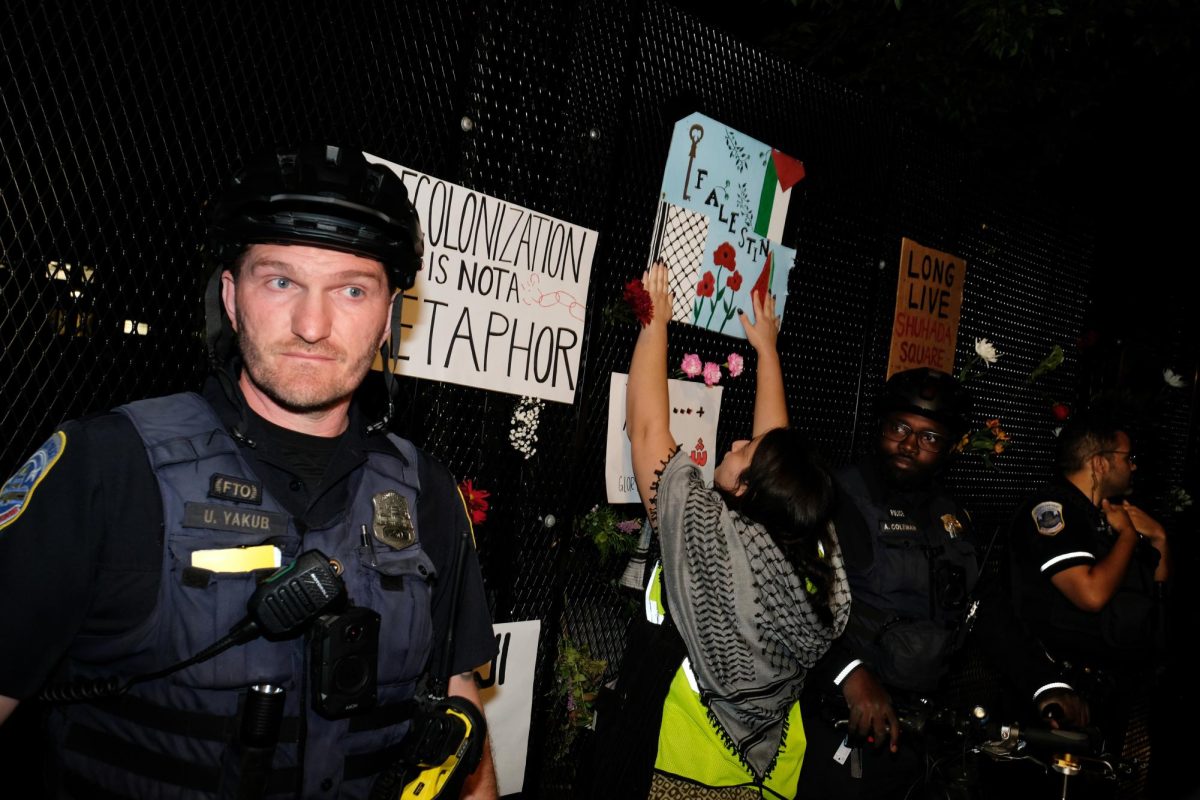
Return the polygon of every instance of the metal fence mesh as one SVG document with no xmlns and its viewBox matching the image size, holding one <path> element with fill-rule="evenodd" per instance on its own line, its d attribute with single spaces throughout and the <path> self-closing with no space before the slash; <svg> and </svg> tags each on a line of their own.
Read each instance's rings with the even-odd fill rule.
<svg viewBox="0 0 1200 800">
<path fill-rule="evenodd" d="M 784 241 L 798 249 L 781 343 L 790 413 L 840 464 L 865 451 L 874 430 L 871 407 L 885 373 L 901 235 L 959 255 L 969 264 L 957 353 L 962 363 L 977 336 L 992 339 L 1005 357 L 973 380 L 980 417 L 1000 417 L 1017 444 L 995 469 L 963 458 L 949 478 L 982 527 L 995 527 L 1019 497 L 1049 475 L 1053 434 L 1047 400 L 1077 393 L 1076 349 L 1088 301 L 1092 242 L 1083 225 L 982 179 L 957 151 L 916 125 L 812 74 L 769 58 L 661 2 L 579 2 L 237 3 L 204 0 L 183 4 L 9 3 L 1 13 L 0 72 L 0 337 L 3 341 L 0 471 L 8 475 L 61 421 L 134 399 L 197 386 L 204 369 L 201 296 L 207 273 L 202 247 L 204 203 L 243 157 L 271 142 L 336 141 L 601 232 L 590 289 L 584 354 L 575 405 L 545 403 L 539 412 L 537 452 L 528 459 L 508 442 L 521 399 L 476 388 L 402 378 L 398 430 L 492 493 L 493 511 L 477 535 L 495 620 L 542 619 L 527 795 L 561 793 L 572 785 L 574 762 L 544 758 L 559 732 L 552 663 L 560 633 L 586 644 L 616 672 L 631 609 L 572 523 L 605 496 L 602 475 L 610 372 L 626 370 L 636 331 L 599 313 L 644 266 L 651 250 L 669 134 L 676 120 L 698 110 L 806 162 L 808 175 L 796 189 Z M 1182 482 L 1192 428 L 1190 397 L 1179 396 L 1154 421 L 1162 485 Z M 717 454 L 751 427 L 753 375 L 726 385 Z M 672 329 L 671 360 L 693 351 L 715 361 L 742 342 L 679 325 Z M 1067 363 L 1043 383 L 1028 385 L 1023 378 L 1055 343 L 1067 348 Z M 957 679 L 962 686 L 989 680 L 977 664 Z"/>
</svg>

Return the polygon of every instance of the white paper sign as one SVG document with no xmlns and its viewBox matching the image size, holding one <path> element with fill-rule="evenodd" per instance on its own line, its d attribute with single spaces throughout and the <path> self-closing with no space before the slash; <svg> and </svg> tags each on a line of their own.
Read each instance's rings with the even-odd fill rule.
<svg viewBox="0 0 1200 800">
<path fill-rule="evenodd" d="M 718 455 L 714 450 L 723 388 L 719 386 L 708 387 L 702 382 L 670 379 L 668 383 L 670 408 L 670 429 L 676 442 L 680 443 L 700 469 L 705 480 L 711 482 Z M 605 473 L 608 503 L 641 503 L 634 478 L 629 440 L 626 429 L 626 396 L 628 375 L 620 373 L 611 373 Z"/>
<path fill-rule="evenodd" d="M 492 663 L 480 672 L 482 686 L 480 692 L 487 720 L 500 796 L 522 792 L 526 765 L 532 706 L 535 666 L 540 628 L 540 620 L 493 624 L 499 651 Z"/>
<path fill-rule="evenodd" d="M 369 155 L 368 160 L 388 166 L 401 177 L 420 218 L 425 236 L 424 263 L 413 288 L 403 296 L 400 317 L 401 332 L 396 367 L 402 374 L 572 404 L 578 382 L 590 271 L 596 245 L 596 232 Z"/>
</svg>

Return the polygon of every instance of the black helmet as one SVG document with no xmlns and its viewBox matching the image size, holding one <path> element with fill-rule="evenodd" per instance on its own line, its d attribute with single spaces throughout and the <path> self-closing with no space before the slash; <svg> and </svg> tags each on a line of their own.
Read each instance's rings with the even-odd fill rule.
<svg viewBox="0 0 1200 800">
<path fill-rule="evenodd" d="M 369 163 L 360 151 L 328 145 L 306 145 L 295 148 L 273 148 L 248 161 L 213 204 L 210 220 L 210 238 L 217 261 L 226 264 L 250 243 L 305 244 L 342 251 L 381 261 L 393 288 L 410 289 L 420 268 L 424 249 L 421 225 L 402 181 L 389 167 Z"/>
<path fill-rule="evenodd" d="M 886 383 L 880 401 L 880 416 L 894 412 L 905 412 L 920 415 L 945 425 L 956 436 L 960 436 L 969 429 L 969 417 L 972 403 L 971 398 L 963 384 L 949 374 L 929 368 L 917 368 L 896 373 Z"/>
</svg>

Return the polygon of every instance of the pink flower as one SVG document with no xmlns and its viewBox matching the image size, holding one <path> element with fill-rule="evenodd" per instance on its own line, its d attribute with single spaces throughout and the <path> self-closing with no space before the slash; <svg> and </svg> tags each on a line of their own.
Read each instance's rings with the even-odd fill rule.
<svg viewBox="0 0 1200 800">
<path fill-rule="evenodd" d="M 706 386 L 712 386 L 720 382 L 722 375 L 721 369 L 719 365 L 713 362 L 705 362 L 703 369 L 703 376 Z"/>
<path fill-rule="evenodd" d="M 743 357 L 736 353 L 731 353 L 728 357 L 726 364 L 730 376 L 735 378 L 741 375 L 744 370 L 744 364 Z"/>
<path fill-rule="evenodd" d="M 689 378 L 695 378 L 701 374 L 703 367 L 698 354 L 687 354 L 683 359 L 680 366 L 681 371 Z"/>
</svg>

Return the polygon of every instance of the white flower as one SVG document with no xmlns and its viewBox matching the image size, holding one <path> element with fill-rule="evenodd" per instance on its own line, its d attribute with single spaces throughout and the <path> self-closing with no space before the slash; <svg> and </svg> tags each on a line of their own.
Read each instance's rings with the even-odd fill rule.
<svg viewBox="0 0 1200 800">
<path fill-rule="evenodd" d="M 986 339 L 975 339 L 975 351 L 978 357 L 988 364 L 992 364 L 996 362 L 1000 355 L 996 350 L 993 344 Z"/>
<path fill-rule="evenodd" d="M 533 456 L 537 452 L 534 443 L 538 441 L 537 431 L 540 414 L 544 404 L 540 399 L 529 397 L 522 397 L 515 407 L 510 424 L 509 439 L 511 445 L 527 459 Z"/>
<path fill-rule="evenodd" d="M 1185 384 L 1184 378 L 1170 369 L 1163 369 L 1163 378 L 1167 385 L 1173 388 L 1182 388 Z"/>
</svg>

